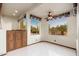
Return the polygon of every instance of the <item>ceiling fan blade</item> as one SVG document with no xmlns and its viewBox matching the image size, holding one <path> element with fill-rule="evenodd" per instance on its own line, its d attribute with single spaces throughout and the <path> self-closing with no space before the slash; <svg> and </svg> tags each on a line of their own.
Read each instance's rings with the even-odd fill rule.
<svg viewBox="0 0 79 59">
<path fill-rule="evenodd" d="M 46 19 L 48 18 L 43 18 Z"/>
<path fill-rule="evenodd" d="M 45 20 L 49 21 L 49 19 L 47 17 L 43 19 L 45 19 Z"/>
</svg>

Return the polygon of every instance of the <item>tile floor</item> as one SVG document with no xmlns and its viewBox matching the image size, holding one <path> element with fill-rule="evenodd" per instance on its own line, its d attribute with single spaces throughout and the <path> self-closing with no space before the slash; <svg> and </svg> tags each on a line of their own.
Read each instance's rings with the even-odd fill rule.
<svg viewBox="0 0 79 59">
<path fill-rule="evenodd" d="M 13 51 L 8 52 L 6 56 L 76 56 L 76 50 L 71 49 L 57 45 L 45 42 L 40 42 L 42 43 L 39 43 L 22 48 L 18 49 L 17 49 Z"/>
</svg>

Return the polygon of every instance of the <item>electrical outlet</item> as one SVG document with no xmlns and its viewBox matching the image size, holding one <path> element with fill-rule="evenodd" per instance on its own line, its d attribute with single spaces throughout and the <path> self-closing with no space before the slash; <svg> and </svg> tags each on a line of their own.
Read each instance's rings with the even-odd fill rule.
<svg viewBox="0 0 79 59">
<path fill-rule="evenodd" d="M 56 40 L 53 41 L 56 42 Z"/>
</svg>

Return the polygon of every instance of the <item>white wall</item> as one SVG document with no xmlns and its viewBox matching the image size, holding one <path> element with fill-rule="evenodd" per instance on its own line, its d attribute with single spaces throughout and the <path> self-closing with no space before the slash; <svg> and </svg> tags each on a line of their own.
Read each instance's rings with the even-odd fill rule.
<svg viewBox="0 0 79 59">
<path fill-rule="evenodd" d="M 8 30 L 17 29 L 18 27 L 17 19 L 15 18 L 10 17 L 6 16 L 2 16 L 1 19 L 2 29 Z"/>
<path fill-rule="evenodd" d="M 64 45 L 69 47 L 76 48 L 76 43 L 77 35 L 77 31 L 76 33 L 77 28 L 76 25 L 77 27 L 76 23 L 77 25 L 76 21 L 76 17 L 75 16 L 71 16 L 67 18 L 68 21 L 67 25 L 68 23 L 68 32 L 67 36 L 57 35 L 48 35 L 48 24 L 43 18 L 43 23 L 42 28 L 43 32 L 42 33 L 43 37 L 42 38 L 43 41 L 47 41 L 59 44 Z M 56 39 L 56 43 L 55 41 Z"/>
<path fill-rule="evenodd" d="M 6 52 L 6 30 L 1 30 L 0 28 L 0 55 L 7 53 Z"/>
<path fill-rule="evenodd" d="M 77 54 L 79 57 L 79 5 L 78 3 L 77 12 L 77 45 L 76 43 L 77 47 Z"/>
<path fill-rule="evenodd" d="M 48 39 L 48 24 L 46 20 L 47 19 L 42 19 L 41 22 L 41 37 L 42 41 L 44 41 Z"/>
</svg>

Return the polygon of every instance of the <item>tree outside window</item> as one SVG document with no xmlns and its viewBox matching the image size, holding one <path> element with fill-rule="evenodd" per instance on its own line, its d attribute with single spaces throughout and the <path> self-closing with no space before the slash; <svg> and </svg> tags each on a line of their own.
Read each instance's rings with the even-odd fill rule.
<svg viewBox="0 0 79 59">
<path fill-rule="evenodd" d="M 63 16 L 60 18 L 53 19 L 48 21 L 49 27 L 49 34 L 52 35 L 66 35 L 67 33 L 67 17 Z"/>
</svg>

